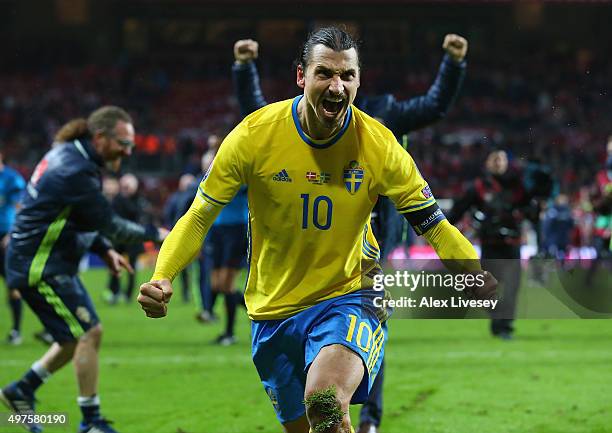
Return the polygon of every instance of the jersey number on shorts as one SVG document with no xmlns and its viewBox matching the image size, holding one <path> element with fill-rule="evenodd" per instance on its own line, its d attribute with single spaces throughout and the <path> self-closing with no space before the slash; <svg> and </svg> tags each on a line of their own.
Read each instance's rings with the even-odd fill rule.
<svg viewBox="0 0 612 433">
<path fill-rule="evenodd" d="M 377 328 L 373 331 L 368 322 L 364 320 L 359 320 L 357 316 L 349 313 L 350 322 L 348 331 L 345 340 L 352 344 L 356 344 L 362 351 L 369 354 L 366 361 L 366 367 L 370 373 L 379 359 L 384 340 L 384 332 L 380 323 Z"/>
<path fill-rule="evenodd" d="M 309 215 L 312 215 L 312 223 L 314 227 L 320 230 L 327 230 L 331 227 L 333 206 L 332 201 L 329 197 L 323 195 L 315 197 L 312 203 L 312 213 L 310 210 L 310 194 L 300 194 L 303 201 L 302 224 L 302 229 L 308 229 L 309 225 Z M 326 213 L 322 219 L 321 217 L 324 211 Z M 320 222 L 324 219 L 324 223 Z"/>
</svg>

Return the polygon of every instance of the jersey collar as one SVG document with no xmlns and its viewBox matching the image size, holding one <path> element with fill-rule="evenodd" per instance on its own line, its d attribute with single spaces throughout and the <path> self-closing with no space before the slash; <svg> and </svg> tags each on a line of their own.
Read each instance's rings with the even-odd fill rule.
<svg viewBox="0 0 612 433">
<path fill-rule="evenodd" d="M 95 163 L 100 166 L 104 166 L 104 161 L 102 157 L 96 151 L 93 146 L 93 145 L 89 139 L 84 138 L 82 139 L 77 139 L 73 141 L 73 143 L 81 155 L 87 160 L 91 160 Z"/>
<path fill-rule="evenodd" d="M 337 142 L 343 135 L 349 126 L 352 116 L 352 109 L 350 105 L 349 106 L 346 114 L 344 123 L 341 130 L 332 137 L 326 140 L 315 140 L 309 137 L 303 130 L 300 123 L 297 111 L 297 106 L 304 95 L 300 95 L 295 97 L 292 104 L 292 115 L 294 123 L 298 133 L 304 142 L 313 147 L 319 149 L 323 149 L 329 147 Z"/>
</svg>

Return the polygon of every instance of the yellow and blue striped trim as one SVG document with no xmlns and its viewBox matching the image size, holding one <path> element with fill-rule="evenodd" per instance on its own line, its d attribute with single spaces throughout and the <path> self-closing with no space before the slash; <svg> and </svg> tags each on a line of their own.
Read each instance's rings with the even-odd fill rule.
<svg viewBox="0 0 612 433">
<path fill-rule="evenodd" d="M 377 260 L 380 258 L 380 253 L 379 249 L 369 243 L 367 239 L 368 228 L 367 223 L 364 227 L 363 240 L 362 247 L 362 251 L 365 256 L 372 259 Z"/>
<path fill-rule="evenodd" d="M 346 114 L 344 123 L 340 131 L 329 140 L 321 143 L 317 143 L 310 138 L 303 130 L 299 121 L 297 106 L 304 95 L 300 95 L 295 97 L 292 104 L 292 116 L 297 132 L 303 141 L 312 147 L 319 149 L 328 148 L 337 142 L 343 135 L 349 126 L 352 116 L 352 109 L 350 105 L 349 106 Z"/>
<path fill-rule="evenodd" d="M 371 351 L 366 364 L 369 374 L 376 364 L 380 356 L 381 351 L 383 347 L 385 335 L 381 324 L 379 322 L 379 325 L 376 329 L 373 334 L 372 341 L 373 339 L 372 347 L 372 351 Z"/>
<path fill-rule="evenodd" d="M 214 205 L 219 205 L 224 206 L 228 204 L 228 202 L 223 202 L 215 199 L 204 192 L 201 186 L 198 186 L 198 191 L 202 198 Z"/>
<path fill-rule="evenodd" d="M 427 207 L 435 203 L 437 201 L 433 197 L 422 203 L 415 205 L 402 207 L 397 209 L 398 212 L 403 213 L 416 211 Z"/>
</svg>

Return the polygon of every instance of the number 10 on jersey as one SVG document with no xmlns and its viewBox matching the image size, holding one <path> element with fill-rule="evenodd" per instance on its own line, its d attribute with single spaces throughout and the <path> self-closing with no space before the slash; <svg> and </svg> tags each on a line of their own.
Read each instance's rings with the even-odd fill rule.
<svg viewBox="0 0 612 433">
<path fill-rule="evenodd" d="M 302 229 L 308 229 L 311 217 L 312 219 L 312 224 L 316 229 L 323 230 L 327 230 L 331 227 L 333 207 L 332 200 L 327 196 L 322 195 L 315 197 L 312 201 L 312 208 L 310 202 L 310 194 L 301 194 L 303 206 L 302 213 Z M 325 217 L 320 219 L 320 215 L 323 215 L 323 212 L 326 212 Z M 321 219 L 324 219 L 324 223 L 321 223 Z"/>
</svg>

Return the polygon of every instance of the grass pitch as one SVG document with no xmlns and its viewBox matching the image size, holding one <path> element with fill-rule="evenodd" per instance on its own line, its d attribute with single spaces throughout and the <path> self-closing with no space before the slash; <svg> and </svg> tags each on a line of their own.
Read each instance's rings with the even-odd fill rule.
<svg viewBox="0 0 612 433">
<path fill-rule="evenodd" d="M 489 338 L 486 320 L 391 320 L 386 357 L 385 412 L 381 432 L 390 433 L 612 433 L 612 322 L 603 320 L 526 320 L 517 322 L 517 339 L 509 343 Z M 282 431 L 250 359 L 249 322 L 241 309 L 236 329 L 240 344 L 230 347 L 217 347 L 210 342 L 221 332 L 221 324 L 203 325 L 194 322 L 194 304 L 183 304 L 177 290 L 166 319 L 147 320 L 135 301 L 110 307 L 101 300 L 107 279 L 105 271 L 93 270 L 82 276 L 96 304 L 105 329 L 101 354 L 100 391 L 103 415 L 115 421 L 114 427 L 123 433 L 269 433 Z M 68 412 L 69 427 L 46 427 L 46 433 L 75 432 L 81 417 L 76 402 L 76 384 L 72 367 L 67 366 L 42 387 L 37 395 L 40 412 Z M 31 336 L 41 326 L 26 306 L 23 345 L 14 348 L 0 342 L 0 385 L 21 375 L 46 349 Z M 9 329 L 8 309 L 0 309 L 0 333 Z M 18 429 L 0 426 L 1 433 L 23 431 Z M 137 281 L 144 281 L 151 272 L 143 272 Z M 357 407 L 352 410 L 354 425 L 358 418 Z"/>
</svg>

